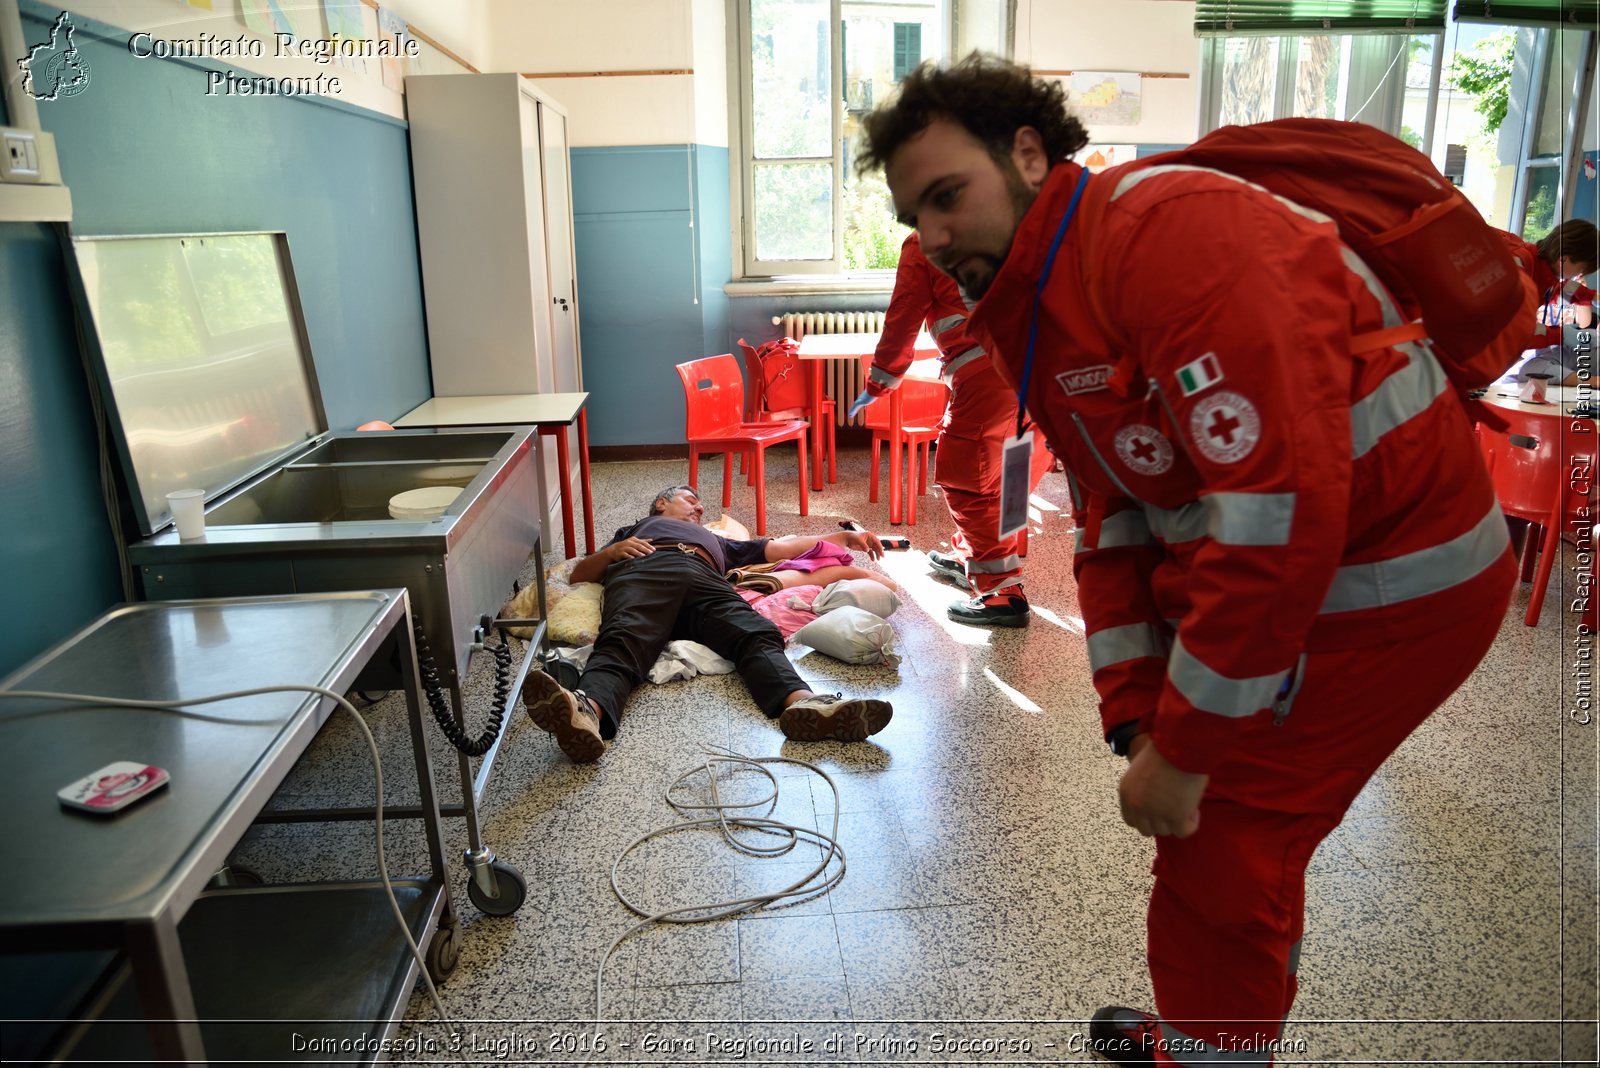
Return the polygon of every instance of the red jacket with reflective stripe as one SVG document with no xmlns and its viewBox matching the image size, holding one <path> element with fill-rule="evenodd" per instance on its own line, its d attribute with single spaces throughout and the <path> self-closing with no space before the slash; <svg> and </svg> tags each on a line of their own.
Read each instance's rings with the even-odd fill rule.
<svg viewBox="0 0 1600 1068">
<path fill-rule="evenodd" d="M 940 351 L 942 366 L 948 367 L 951 361 L 979 346 L 967 329 L 968 308 L 956 282 L 933 266 L 922 253 L 917 235 L 914 231 L 903 243 L 893 293 L 872 365 L 881 374 L 876 378 L 869 374 L 866 389 L 875 397 L 883 396 L 896 387 L 913 360 L 915 338 L 925 322 Z"/>
<path fill-rule="evenodd" d="M 1084 269 L 1084 219 L 1068 228 L 1043 295 L 1027 406 L 1073 477 L 1080 543 L 1074 562 L 1104 727 L 1139 719 L 1165 758 L 1185 771 L 1207 772 L 1221 760 L 1246 716 L 1291 700 L 1299 657 L 1307 651 L 1395 641 L 1426 630 L 1434 613 L 1473 609 L 1483 592 L 1469 581 L 1505 553 L 1506 531 L 1465 414 L 1434 359 L 1416 343 L 1352 354 L 1351 336 L 1393 324 L 1385 319 L 1381 287 L 1338 240 L 1333 226 L 1292 211 L 1270 196 L 1218 173 L 1146 169 L 1124 186 L 1117 167 L 1091 180 L 1118 183 L 1119 193 L 1092 222 L 1092 262 Z M 1036 283 L 1081 169 L 1058 164 L 1018 228 L 1011 252 L 970 322 L 1013 382 L 1021 378 Z M 1084 278 L 1091 278 L 1116 342 L 1105 335 L 1087 301 Z M 1175 256 L 1187 267 L 1185 286 L 1168 281 Z M 1130 373 L 1121 388 L 1109 378 L 1124 356 Z"/>
</svg>

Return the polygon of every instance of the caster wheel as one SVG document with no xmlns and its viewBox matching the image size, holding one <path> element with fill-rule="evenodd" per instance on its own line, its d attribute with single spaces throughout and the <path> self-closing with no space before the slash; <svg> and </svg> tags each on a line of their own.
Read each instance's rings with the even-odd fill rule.
<svg viewBox="0 0 1600 1068">
<path fill-rule="evenodd" d="M 505 862 L 496 859 L 488 865 L 495 882 L 497 897 L 490 898 L 483 894 L 474 878 L 469 874 L 467 889 L 468 897 L 475 906 L 487 915 L 498 916 L 510 915 L 520 907 L 526 898 L 526 882 L 519 869 Z"/>
<path fill-rule="evenodd" d="M 425 957 L 425 962 L 429 976 L 435 984 L 442 984 L 453 971 L 459 960 L 460 945 L 458 928 L 451 926 L 441 926 L 429 944 Z"/>
</svg>

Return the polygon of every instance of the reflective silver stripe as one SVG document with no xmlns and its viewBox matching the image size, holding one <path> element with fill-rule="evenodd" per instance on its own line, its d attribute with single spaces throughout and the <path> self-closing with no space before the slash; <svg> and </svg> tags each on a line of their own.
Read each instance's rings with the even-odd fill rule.
<svg viewBox="0 0 1600 1068">
<path fill-rule="evenodd" d="M 1200 498 L 1207 517 L 1207 532 L 1212 539 L 1221 544 L 1237 546 L 1283 546 L 1289 543 L 1296 502 L 1295 493 L 1260 493 L 1216 492 Z"/>
<path fill-rule="evenodd" d="M 898 386 L 903 378 L 903 374 L 890 374 L 878 366 L 874 365 L 870 370 L 869 377 L 871 381 L 892 389 Z"/>
<path fill-rule="evenodd" d="M 1264 1048 L 1251 1048 L 1245 1042 L 1246 1048 L 1238 1050 L 1224 1050 L 1214 1045 L 1188 1035 L 1163 1021 L 1159 1024 L 1160 1038 L 1165 1053 L 1175 1063 L 1188 1066 L 1235 1065 L 1266 1065 L 1272 1062 L 1274 1052 L 1271 1046 L 1266 1044 L 1262 1035 Z"/>
<path fill-rule="evenodd" d="M 987 353 L 980 347 L 975 347 L 947 362 L 942 369 L 940 375 L 941 379 L 948 385 L 951 381 L 956 371 L 974 361 L 986 357 Z"/>
<path fill-rule="evenodd" d="M 1326 614 L 1360 610 L 1394 604 L 1440 592 L 1474 578 L 1497 560 L 1508 544 L 1508 529 L 1498 505 L 1493 503 L 1482 519 L 1464 534 L 1434 546 L 1378 562 L 1339 567 L 1319 612 Z"/>
<path fill-rule="evenodd" d="M 937 320 L 932 325 L 930 332 L 936 337 L 951 328 L 964 322 L 967 317 L 964 313 L 956 313 Z"/>
<path fill-rule="evenodd" d="M 1448 385 L 1445 376 L 1428 346 L 1414 342 L 1405 342 L 1392 346 L 1408 356 L 1407 365 L 1389 376 L 1369 395 L 1351 406 L 1352 457 L 1358 459 L 1372 449 L 1384 434 L 1427 410 Z M 1381 307 L 1384 327 L 1393 327 L 1406 322 L 1387 289 L 1367 265 L 1348 247 L 1341 249 L 1346 267 L 1359 278 Z"/>
<path fill-rule="evenodd" d="M 1434 356 L 1423 347 L 1412 343 L 1395 346 L 1408 353 L 1407 365 L 1388 376 L 1372 393 L 1350 406 L 1352 457 L 1357 460 L 1374 448 L 1383 435 L 1426 411 L 1447 386 L 1446 379 Z"/>
<path fill-rule="evenodd" d="M 1143 513 L 1136 510 L 1127 510 L 1108 517 L 1102 520 L 1098 542 L 1092 549 L 1106 549 L 1136 545 L 1148 544 L 1152 541 L 1150 529 Z M 1076 551 L 1084 551 L 1085 529 L 1080 528 L 1074 532 Z"/>
<path fill-rule="evenodd" d="M 968 560 L 965 568 L 969 574 L 978 573 L 982 574 L 1003 573 L 1021 568 L 1020 556 L 1013 554 L 997 560 L 986 561 Z"/>
<path fill-rule="evenodd" d="M 1111 666 L 1144 657 L 1167 658 L 1170 646 L 1166 636 L 1160 629 L 1150 623 L 1138 623 L 1102 629 L 1087 636 L 1088 657 L 1092 673 Z"/>
<path fill-rule="evenodd" d="M 1281 196 L 1266 188 L 1233 174 L 1218 170 L 1190 165 L 1175 164 L 1141 169 L 1129 173 L 1122 178 L 1109 200 L 1114 201 L 1141 182 L 1157 175 L 1181 172 L 1205 173 L 1223 177 L 1270 196 L 1297 214 L 1316 222 L 1333 223 L 1331 217 Z"/>
<path fill-rule="evenodd" d="M 1168 680 L 1189 703 L 1200 710 L 1227 717 L 1242 717 L 1251 715 L 1268 706 L 1276 696 L 1286 673 L 1282 671 L 1254 678 L 1234 679 L 1219 674 L 1187 651 L 1180 636 L 1174 643 L 1168 666 Z"/>
<path fill-rule="evenodd" d="M 1291 975 L 1297 975 L 1302 945 L 1301 941 L 1297 941 L 1290 947 L 1287 965 L 1286 974 Z"/>
<path fill-rule="evenodd" d="M 1175 544 L 1190 541 L 1206 535 L 1208 531 L 1208 522 L 1205 507 L 1200 501 L 1194 501 L 1175 509 L 1164 509 L 1148 504 L 1142 505 L 1150 531 L 1167 544 Z"/>
</svg>

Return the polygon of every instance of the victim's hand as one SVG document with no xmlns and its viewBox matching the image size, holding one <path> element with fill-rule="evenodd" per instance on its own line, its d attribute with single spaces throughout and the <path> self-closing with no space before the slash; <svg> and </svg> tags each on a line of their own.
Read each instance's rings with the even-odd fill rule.
<svg viewBox="0 0 1600 1068">
<path fill-rule="evenodd" d="M 646 556 L 656 551 L 656 547 L 649 541 L 636 537 L 630 537 L 614 544 L 611 548 L 613 554 L 613 562 Z"/>
<path fill-rule="evenodd" d="M 1138 735 L 1130 745 L 1131 761 L 1119 784 L 1119 799 L 1123 821 L 1144 836 L 1168 836 L 1187 838 L 1199 828 L 1199 804 L 1209 776 L 1184 772 L 1167 762 L 1156 749 L 1147 735 Z"/>
<path fill-rule="evenodd" d="M 877 535 L 869 531 L 862 530 L 848 532 L 843 543 L 843 547 L 853 550 L 865 552 L 870 558 L 875 560 L 881 557 L 884 552 L 883 547 Z"/>
</svg>

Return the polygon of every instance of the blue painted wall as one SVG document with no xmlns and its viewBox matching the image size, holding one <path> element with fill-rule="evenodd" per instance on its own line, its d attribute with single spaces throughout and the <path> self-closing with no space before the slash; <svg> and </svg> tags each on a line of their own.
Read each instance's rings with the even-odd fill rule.
<svg viewBox="0 0 1600 1068">
<path fill-rule="evenodd" d="M 674 364 L 728 350 L 728 300 L 721 289 L 730 277 L 728 159 L 726 147 L 674 145 L 579 148 L 572 151 L 573 190 L 585 388 L 590 391 L 589 424 L 591 445 L 628 445 L 682 442 L 684 429 L 682 395 Z"/>
<path fill-rule="evenodd" d="M 205 97 L 202 69 L 226 66 L 134 58 L 126 51 L 126 33 L 75 15 L 76 42 L 92 69 L 91 85 L 75 97 L 40 104 L 41 123 L 57 137 L 64 179 L 73 192 L 76 233 L 92 234 L 284 229 L 289 236 L 327 414 L 335 430 L 402 414 L 430 394 L 406 127 L 387 117 L 316 98 Z M 0 533 L 10 611 L 0 631 L 0 674 L 7 672 L 121 599 L 114 549 L 100 500 L 96 446 L 60 254 L 50 228 L 40 224 L 0 224 L 0 454 L 6 458 L 0 480 L 11 516 Z M 24 37 L 42 40 L 58 11 L 24 0 Z"/>
</svg>

